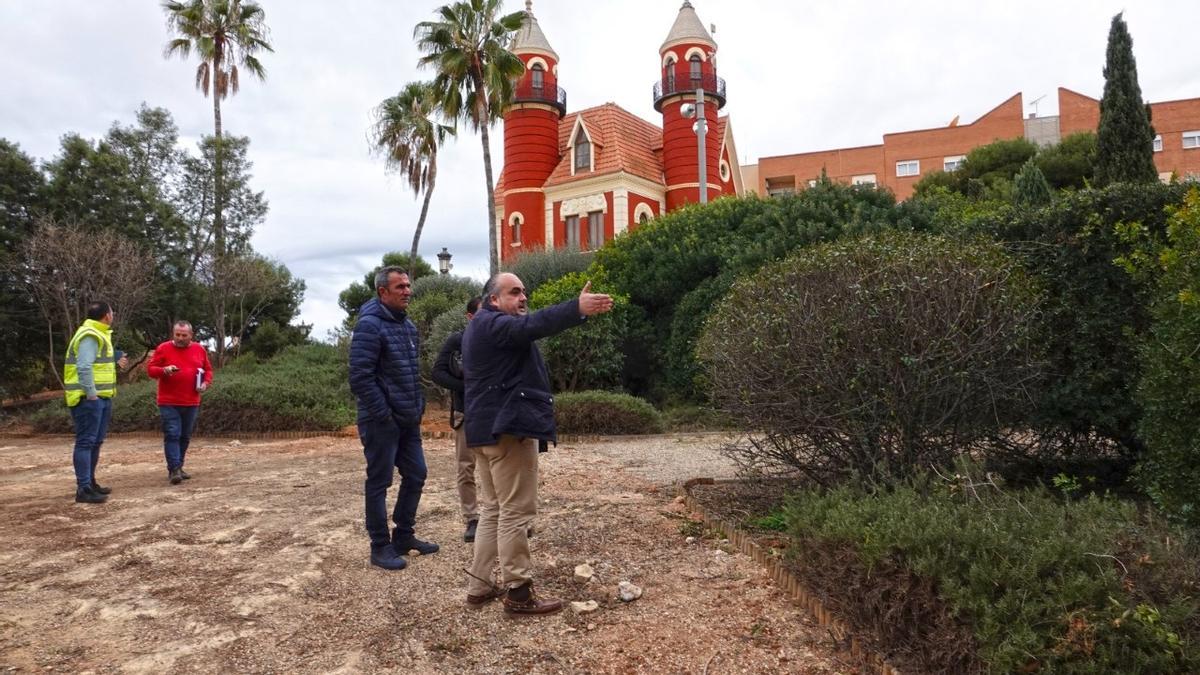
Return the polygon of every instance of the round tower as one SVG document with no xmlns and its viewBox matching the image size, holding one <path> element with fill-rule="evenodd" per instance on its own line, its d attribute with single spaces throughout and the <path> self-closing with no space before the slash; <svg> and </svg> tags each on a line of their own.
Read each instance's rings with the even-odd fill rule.
<svg viewBox="0 0 1200 675">
<path fill-rule="evenodd" d="M 667 37 L 660 48 L 661 77 L 654 87 L 654 106 L 663 116 L 663 162 L 666 187 L 666 209 L 670 211 L 686 203 L 700 201 L 699 150 L 694 117 L 685 116 L 680 108 L 685 104 L 697 104 L 697 89 L 703 91 L 703 114 L 708 132 L 703 136 L 708 201 L 722 195 L 719 169 L 721 140 L 716 134 L 718 111 L 726 102 L 724 80 L 716 75 L 716 58 L 717 45 L 697 15 L 691 3 L 685 0 Z"/>
<path fill-rule="evenodd" d="M 557 83 L 558 57 L 540 28 L 532 10 L 532 0 L 527 0 L 524 21 L 516 36 L 512 50 L 525 64 L 525 72 L 516 83 L 512 103 L 504 112 L 504 192 L 500 224 L 501 259 L 508 259 L 522 251 L 546 247 L 545 225 L 546 221 L 544 195 L 540 190 L 559 162 L 558 141 L 559 121 L 566 111 L 566 93 Z"/>
</svg>

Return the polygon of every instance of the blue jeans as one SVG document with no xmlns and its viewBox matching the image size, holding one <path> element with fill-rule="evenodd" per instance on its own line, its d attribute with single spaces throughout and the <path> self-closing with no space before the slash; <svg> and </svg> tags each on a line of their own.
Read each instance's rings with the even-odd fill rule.
<svg viewBox="0 0 1200 675">
<path fill-rule="evenodd" d="M 73 464 L 78 487 L 87 487 L 95 482 L 95 472 L 99 457 L 100 448 L 105 438 L 111 417 L 112 398 L 99 398 L 91 401 L 85 398 L 76 405 L 70 408 L 75 430 L 76 438 L 73 453 Z"/>
<path fill-rule="evenodd" d="M 159 406 L 164 437 L 164 452 L 168 470 L 173 471 L 183 465 L 200 406 Z"/>
<path fill-rule="evenodd" d="M 358 422 L 358 428 L 366 459 L 365 502 L 365 524 L 373 547 L 385 546 L 394 541 L 404 541 L 413 536 L 416 514 L 427 473 L 419 426 L 401 427 L 391 420 L 382 422 L 369 419 Z M 386 506 L 387 492 L 392 483 L 393 473 L 398 470 L 401 478 L 399 490 L 392 516 L 395 527 L 393 534 L 389 537 Z"/>
</svg>

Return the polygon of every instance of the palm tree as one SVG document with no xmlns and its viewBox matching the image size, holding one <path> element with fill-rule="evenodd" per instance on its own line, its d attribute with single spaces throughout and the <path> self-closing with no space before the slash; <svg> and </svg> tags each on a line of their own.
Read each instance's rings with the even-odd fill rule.
<svg viewBox="0 0 1200 675">
<path fill-rule="evenodd" d="M 448 136 L 456 133 L 453 127 L 442 123 L 437 90 L 428 82 L 413 82 L 406 85 L 399 94 L 386 99 L 376 108 L 374 126 L 371 133 L 371 143 L 375 150 L 383 155 L 388 169 L 397 171 L 407 180 L 415 195 L 424 194 L 423 204 L 412 242 L 410 260 L 417 259 L 419 242 L 436 182 L 438 150 Z"/>
<path fill-rule="evenodd" d="M 419 48 L 424 54 L 418 64 L 436 70 L 434 86 L 438 89 L 443 113 L 450 119 L 464 118 L 481 134 L 487 195 L 490 271 L 494 275 L 499 268 L 494 191 L 489 134 L 489 126 L 499 119 L 505 106 L 511 99 L 515 81 L 524 71 L 522 60 L 507 49 L 525 17 L 525 12 L 516 12 L 499 17 L 502 0 L 461 0 L 437 9 L 438 20 L 419 23 L 413 31 Z"/>
<path fill-rule="evenodd" d="M 194 49 L 201 59 L 195 74 L 195 86 L 207 97 L 212 92 L 216 146 L 214 169 L 214 236 L 215 254 L 219 258 L 225 254 L 225 231 L 223 219 L 222 146 L 222 132 L 221 101 L 239 91 L 239 76 L 242 69 L 261 80 L 265 79 L 265 69 L 255 54 L 261 50 L 274 51 L 268 41 L 262 6 L 252 0 L 166 0 L 161 4 L 167 15 L 169 28 L 178 36 L 169 41 L 164 50 L 164 57 L 179 56 L 186 59 Z"/>
</svg>

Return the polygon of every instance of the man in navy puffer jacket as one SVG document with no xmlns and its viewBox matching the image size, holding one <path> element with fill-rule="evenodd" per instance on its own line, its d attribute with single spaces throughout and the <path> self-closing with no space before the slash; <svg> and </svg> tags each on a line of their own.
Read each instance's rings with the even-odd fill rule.
<svg viewBox="0 0 1200 675">
<path fill-rule="evenodd" d="M 413 550 L 425 555 L 437 552 L 437 544 L 419 540 L 414 535 L 415 517 L 427 473 L 420 433 L 420 421 L 425 405 L 419 374 L 419 340 L 416 326 L 405 316 L 411 295 L 410 279 L 406 271 L 389 265 L 378 271 L 374 279 L 377 295 L 360 308 L 351 341 L 349 365 L 349 383 L 358 407 L 357 425 L 366 458 L 365 505 L 365 524 L 371 540 L 371 564 L 398 571 L 407 565 L 403 556 Z M 395 469 L 401 476 L 399 492 L 392 517 L 396 527 L 389 537 L 386 500 Z"/>
</svg>

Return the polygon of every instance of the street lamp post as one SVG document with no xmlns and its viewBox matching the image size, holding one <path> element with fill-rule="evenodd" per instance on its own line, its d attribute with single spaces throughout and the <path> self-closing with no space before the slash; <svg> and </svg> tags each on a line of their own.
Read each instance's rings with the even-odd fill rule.
<svg viewBox="0 0 1200 675">
<path fill-rule="evenodd" d="M 440 253 L 437 254 L 439 265 L 440 274 L 447 275 L 452 267 L 450 263 L 452 256 L 448 251 L 446 247 L 443 247 Z"/>
<path fill-rule="evenodd" d="M 705 137 L 707 133 L 707 127 L 704 112 L 704 88 L 699 86 L 696 90 L 696 104 L 682 104 L 680 113 L 685 117 L 693 117 L 697 120 L 692 126 L 697 138 L 698 176 L 699 201 L 702 205 L 707 203 L 707 186 Z"/>
</svg>

